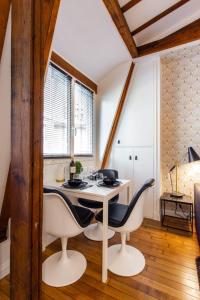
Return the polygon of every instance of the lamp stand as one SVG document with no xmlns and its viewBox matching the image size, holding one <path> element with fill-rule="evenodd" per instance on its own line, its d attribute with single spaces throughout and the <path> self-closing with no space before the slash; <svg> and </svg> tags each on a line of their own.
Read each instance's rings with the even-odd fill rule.
<svg viewBox="0 0 200 300">
<path fill-rule="evenodd" d="M 185 195 L 182 193 L 178 192 L 178 163 L 177 161 L 175 165 L 176 179 L 176 189 L 174 192 L 172 188 L 172 193 L 169 195 L 172 197 L 179 198 L 181 198 Z"/>
</svg>

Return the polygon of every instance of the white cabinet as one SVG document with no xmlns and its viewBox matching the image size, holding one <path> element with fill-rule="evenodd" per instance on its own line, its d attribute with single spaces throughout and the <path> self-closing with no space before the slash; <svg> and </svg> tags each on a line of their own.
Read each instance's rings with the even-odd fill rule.
<svg viewBox="0 0 200 300">
<path fill-rule="evenodd" d="M 159 199 L 157 186 L 159 185 L 158 173 L 159 157 L 158 142 L 159 144 L 159 127 L 158 123 L 159 117 L 159 86 L 158 82 L 159 72 L 159 61 L 156 57 L 145 60 L 140 60 L 136 62 L 133 74 L 128 91 L 126 100 L 115 137 L 111 154 L 111 166 L 119 171 L 119 177 L 123 178 L 132 179 L 133 185 L 133 192 L 143 185 L 146 180 L 150 178 L 155 178 L 156 182 L 156 188 L 150 189 L 145 193 L 145 198 L 144 213 L 145 217 L 154 218 L 159 219 Z M 122 202 L 126 195 L 122 195 L 119 200 Z"/>
<path fill-rule="evenodd" d="M 144 183 L 148 179 L 154 177 L 154 164 L 153 147 L 117 147 L 117 146 L 113 149 L 112 162 L 112 168 L 118 170 L 119 174 L 119 178 L 131 179 L 133 183 L 132 189 L 132 194 L 140 188 Z M 145 217 L 153 218 L 154 210 L 154 201 L 153 188 L 146 193 L 144 209 L 144 213 Z M 126 194 L 122 194 L 120 197 L 120 202 L 123 202 L 123 198 L 126 199 Z"/>
</svg>

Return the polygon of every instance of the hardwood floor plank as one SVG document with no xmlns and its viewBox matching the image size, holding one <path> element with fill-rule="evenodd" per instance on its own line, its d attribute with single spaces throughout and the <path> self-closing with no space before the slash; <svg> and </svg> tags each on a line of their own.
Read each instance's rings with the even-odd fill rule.
<svg viewBox="0 0 200 300">
<path fill-rule="evenodd" d="M 109 272 L 109 279 L 107 285 L 101 283 L 101 243 L 88 240 L 83 234 L 69 240 L 68 248 L 81 252 L 87 259 L 87 267 L 86 271 L 79 281 L 71 285 L 60 288 L 56 288 L 48 286 L 43 283 L 42 288 L 43 289 L 42 300 L 69 300 L 73 299 L 80 300 L 138 300 L 195 300 L 200 299 L 198 280 L 195 263 L 195 259 L 199 254 L 199 248 L 195 234 L 191 237 L 171 233 L 160 227 L 158 223 L 145 220 L 143 225 L 138 231 L 131 233 L 131 239 L 128 243 L 143 252 L 146 260 L 146 266 L 142 273 L 133 277 L 121 277 Z M 0 299 L 4 300 L 9 300 L 9 278 L 7 277 L 0 281 Z M 49 246 L 43 254 L 43 260 L 50 255 L 61 250 L 61 245 L 59 239 Z M 109 245 L 120 243 L 120 236 L 117 234 L 109 241 Z"/>
<path fill-rule="evenodd" d="M 160 263 L 154 260 L 151 260 L 148 256 L 146 259 L 146 268 L 153 269 L 154 269 L 158 272 L 162 272 L 164 277 L 166 276 L 167 277 L 174 278 L 174 281 L 180 282 L 180 283 L 184 281 L 184 284 L 191 286 L 198 289 L 198 280 L 196 276 L 189 273 L 190 272 L 185 271 L 185 272 L 176 268 L 176 266 L 172 266 L 170 267 Z"/>
<path fill-rule="evenodd" d="M 179 291 L 184 294 L 188 295 L 195 298 L 200 299 L 200 294 L 198 290 L 187 286 L 184 285 L 186 284 L 178 283 L 171 278 L 171 279 L 164 277 L 163 274 L 156 272 L 151 272 L 151 270 L 147 268 L 147 269 L 143 271 L 143 276 L 150 279 L 165 285 L 167 287 L 174 289 L 174 291 L 178 292 Z"/>
<path fill-rule="evenodd" d="M 0 294 L 0 299 L 3 300 L 9 300 L 9 297 L 6 295 L 1 291 Z"/>
</svg>

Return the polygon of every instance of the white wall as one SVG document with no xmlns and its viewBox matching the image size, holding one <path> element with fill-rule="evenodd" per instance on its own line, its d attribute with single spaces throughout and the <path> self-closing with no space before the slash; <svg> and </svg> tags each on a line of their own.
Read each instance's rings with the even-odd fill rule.
<svg viewBox="0 0 200 300">
<path fill-rule="evenodd" d="M 0 138 L 0 199 L 0 208 L 1 210 L 3 200 L 8 171 L 9 166 L 10 162 L 11 138 L 11 133 L 10 135 L 11 129 L 11 19 L 9 19 L 3 51 L 2 56 L 0 67 L 0 133 L 1 131 Z M 0 244 L 0 278 L 7 274 L 9 271 L 9 251 L 10 247 L 9 245 L 9 241 Z"/>
<path fill-rule="evenodd" d="M 98 84 L 97 110 L 97 162 L 99 165 L 102 160 L 108 138 L 112 125 L 114 116 L 119 102 L 128 73 L 130 66 L 131 62 L 126 62 L 121 64 L 116 67 L 103 78 Z"/>
<path fill-rule="evenodd" d="M 115 166 L 119 169 L 120 161 L 122 157 L 113 157 L 113 151 L 117 146 L 125 149 L 121 152 L 117 151 L 118 156 L 122 156 L 126 154 L 125 148 L 131 147 L 136 149 L 142 156 L 146 148 L 150 149 L 146 153 L 153 153 L 148 157 L 144 157 L 143 165 L 144 171 L 144 176 L 142 177 L 141 171 L 137 165 L 141 162 L 131 162 L 134 166 L 134 172 L 137 172 L 137 176 L 141 178 L 141 182 L 147 179 L 146 176 L 154 176 L 157 180 L 157 185 L 159 188 L 159 122 L 158 118 L 159 110 L 159 88 L 160 84 L 159 73 L 159 67 L 160 63 L 159 58 L 155 57 L 140 59 L 136 61 L 125 104 L 122 113 L 111 152 L 110 166 Z M 124 63 L 116 68 L 104 78 L 99 87 L 98 107 L 99 115 L 99 164 L 102 159 L 106 144 L 110 131 L 114 116 L 130 65 L 130 63 Z M 152 195 L 151 199 L 148 203 L 149 206 L 145 208 L 145 215 L 155 219 L 159 219 L 159 191 L 156 190 Z M 126 172 L 129 179 L 131 174 L 134 176 L 133 171 L 123 170 L 123 177 Z M 116 143 L 119 138 L 120 144 Z"/>
</svg>

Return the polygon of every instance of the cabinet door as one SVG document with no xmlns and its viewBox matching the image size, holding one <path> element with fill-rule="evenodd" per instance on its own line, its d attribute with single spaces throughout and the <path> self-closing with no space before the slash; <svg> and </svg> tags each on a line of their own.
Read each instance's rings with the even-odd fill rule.
<svg viewBox="0 0 200 300">
<path fill-rule="evenodd" d="M 134 185 L 133 187 L 134 191 L 138 190 L 144 183 L 147 179 L 155 177 L 154 176 L 154 163 L 153 148 L 151 147 L 134 147 Z M 145 192 L 145 196 L 144 215 L 146 217 L 153 218 L 154 208 L 154 193 L 153 189 L 150 189 Z"/>
<path fill-rule="evenodd" d="M 124 179 L 128 179 L 133 181 L 134 171 L 133 173 L 134 168 L 133 165 L 133 148 L 129 147 L 115 147 L 113 151 L 111 163 L 112 168 L 118 170 L 119 176 L 119 178 Z M 120 193 L 120 197 L 119 202 L 122 203 L 127 203 L 127 191 L 122 191 L 124 192 Z M 131 188 L 130 192 L 132 196 L 132 186 L 131 184 Z"/>
<path fill-rule="evenodd" d="M 148 179 L 154 177 L 154 168 L 153 151 L 153 147 L 115 147 L 113 151 L 111 167 L 119 171 L 119 178 L 124 179 L 128 179 L 132 180 L 131 195 L 139 189 L 144 183 Z M 145 193 L 144 217 L 153 218 L 154 206 L 154 193 L 152 188 Z M 125 204 L 127 197 L 126 191 L 120 194 L 120 202 Z"/>
<path fill-rule="evenodd" d="M 112 159 L 112 167 L 117 170 L 118 170 L 119 176 L 119 178 L 124 179 L 133 179 L 133 148 L 129 147 L 115 147 Z"/>
</svg>

